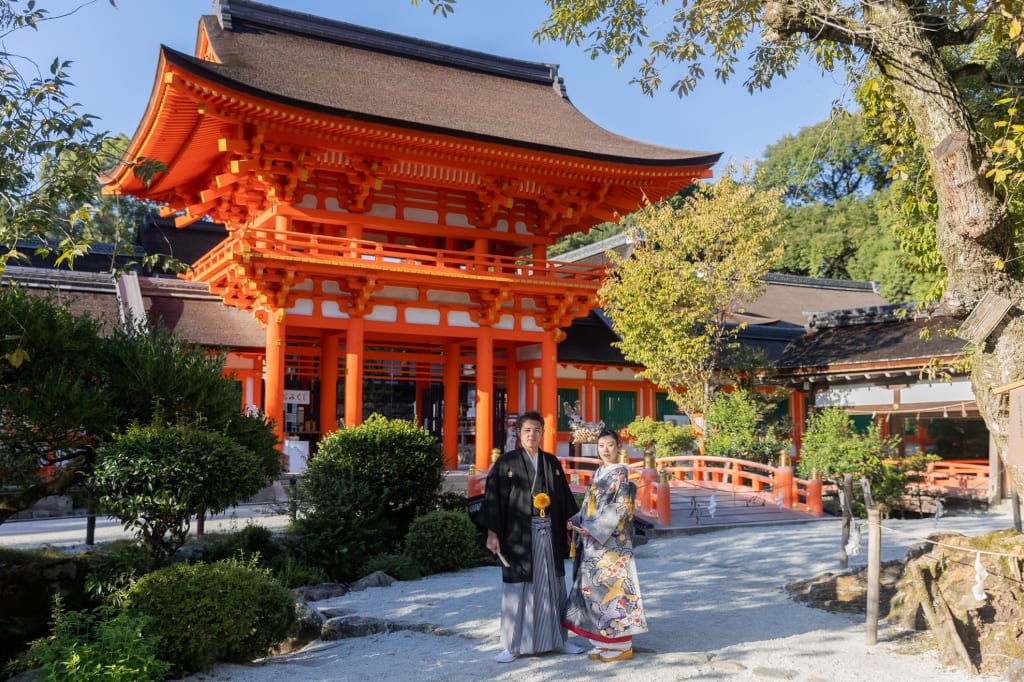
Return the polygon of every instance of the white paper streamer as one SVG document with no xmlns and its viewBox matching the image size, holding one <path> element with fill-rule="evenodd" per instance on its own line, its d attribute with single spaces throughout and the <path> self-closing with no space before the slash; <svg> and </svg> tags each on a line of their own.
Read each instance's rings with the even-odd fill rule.
<svg viewBox="0 0 1024 682">
<path fill-rule="evenodd" d="M 936 499 L 935 504 L 935 514 L 934 519 L 936 525 L 944 513 L 944 506 L 941 500 Z"/>
<path fill-rule="evenodd" d="M 854 523 L 848 542 L 844 548 L 846 552 L 847 556 L 856 556 L 860 554 L 861 548 L 860 550 L 862 536 L 861 535 L 861 527 L 859 523 Z"/>
<path fill-rule="evenodd" d="M 775 500 L 777 507 L 781 509 L 783 506 L 783 495 L 782 491 L 779 491 Z"/>
<path fill-rule="evenodd" d="M 709 515 L 714 518 L 717 506 L 715 495 L 716 494 L 712 494 L 708 502 L 707 510 Z"/>
<path fill-rule="evenodd" d="M 982 602 L 988 599 L 984 589 L 984 580 L 989 575 L 987 571 L 984 567 L 981 560 L 981 552 L 976 553 L 975 570 L 976 581 L 972 591 L 974 597 Z"/>
</svg>

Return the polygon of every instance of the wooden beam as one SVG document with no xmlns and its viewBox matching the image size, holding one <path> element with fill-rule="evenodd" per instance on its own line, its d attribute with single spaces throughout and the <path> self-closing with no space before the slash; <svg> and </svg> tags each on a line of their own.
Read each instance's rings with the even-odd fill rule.
<svg viewBox="0 0 1024 682">
<path fill-rule="evenodd" d="M 227 195 L 234 191 L 234 187 L 230 186 L 219 187 L 203 190 L 199 193 L 201 201 L 205 204 Z"/>
<path fill-rule="evenodd" d="M 174 222 L 176 228 L 183 228 L 196 222 L 202 218 L 202 215 L 196 216 L 186 214 L 175 217 Z"/>
<path fill-rule="evenodd" d="M 230 161 L 230 169 L 232 173 L 237 175 L 252 171 L 260 170 L 259 161 L 252 159 L 248 159 L 236 160 L 238 159 Z"/>
<path fill-rule="evenodd" d="M 201 203 L 188 205 L 185 210 L 187 214 L 192 217 L 201 218 L 208 213 L 211 209 L 215 207 L 217 203 L 217 197 L 210 200 L 204 201 Z"/>
<path fill-rule="evenodd" d="M 245 139 L 240 139 L 220 138 L 218 141 L 218 150 L 221 152 L 245 152 L 249 151 L 251 144 L 249 140 Z"/>
<path fill-rule="evenodd" d="M 240 180 L 239 176 L 231 173 L 223 173 L 215 176 L 214 180 L 217 187 L 226 187 L 235 184 Z"/>
</svg>

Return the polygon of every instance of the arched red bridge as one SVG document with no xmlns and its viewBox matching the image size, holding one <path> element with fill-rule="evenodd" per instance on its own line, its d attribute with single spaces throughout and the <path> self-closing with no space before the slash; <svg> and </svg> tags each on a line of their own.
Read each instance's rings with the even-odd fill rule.
<svg viewBox="0 0 1024 682">
<path fill-rule="evenodd" d="M 653 534 L 692 532 L 729 526 L 805 522 L 822 518 L 822 481 L 797 478 L 791 466 L 778 467 L 736 458 L 693 455 L 681 455 L 656 459 L 654 468 L 645 468 L 642 461 L 630 463 L 631 477 L 638 486 L 637 515 L 653 524 Z M 934 462 L 925 472 L 919 472 L 919 481 L 912 486 L 917 490 L 937 494 L 965 494 L 977 496 L 988 491 L 988 462 L 983 460 Z M 571 487 L 577 492 L 584 491 L 599 463 L 594 457 L 560 457 Z M 468 478 L 467 493 L 471 496 L 482 493 L 487 472 L 478 472 Z"/>
</svg>

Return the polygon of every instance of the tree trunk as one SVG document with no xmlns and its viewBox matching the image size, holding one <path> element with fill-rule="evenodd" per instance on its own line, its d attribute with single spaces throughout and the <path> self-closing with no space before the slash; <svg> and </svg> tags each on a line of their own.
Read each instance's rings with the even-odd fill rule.
<svg viewBox="0 0 1024 682">
<path fill-rule="evenodd" d="M 863 3 L 866 23 L 878 29 L 867 52 L 894 87 L 898 97 L 909 112 L 928 161 L 937 198 L 936 245 L 947 269 L 947 283 L 942 305 L 946 312 L 961 319 L 971 312 L 985 293 L 993 290 L 1016 304 L 1024 300 L 1019 260 L 1002 270 L 995 265 L 1016 253 L 1010 216 L 985 174 L 984 145 L 955 81 L 944 67 L 941 56 L 907 6 L 901 2 Z M 1002 457 L 1006 464 L 1007 407 L 1005 397 L 992 395 L 992 388 L 1024 378 L 1024 318 L 1012 317 L 994 331 L 974 356 L 971 379 L 978 406 Z M 1024 489 L 1024 471 L 1019 467 L 1006 466 L 1018 490 Z"/>
</svg>

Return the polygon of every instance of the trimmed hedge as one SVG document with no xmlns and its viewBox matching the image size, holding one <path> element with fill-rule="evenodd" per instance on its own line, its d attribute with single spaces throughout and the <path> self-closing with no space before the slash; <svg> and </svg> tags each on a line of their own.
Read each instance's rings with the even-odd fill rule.
<svg viewBox="0 0 1024 682">
<path fill-rule="evenodd" d="M 175 674 L 180 676 L 206 669 L 219 661 L 246 662 L 265 655 L 285 637 L 297 618 L 293 595 L 266 572 L 233 559 L 214 563 L 175 564 L 143 576 L 129 591 L 125 600 L 125 613 L 148 617 L 147 634 L 157 639 L 160 658 L 173 664 Z"/>
</svg>

